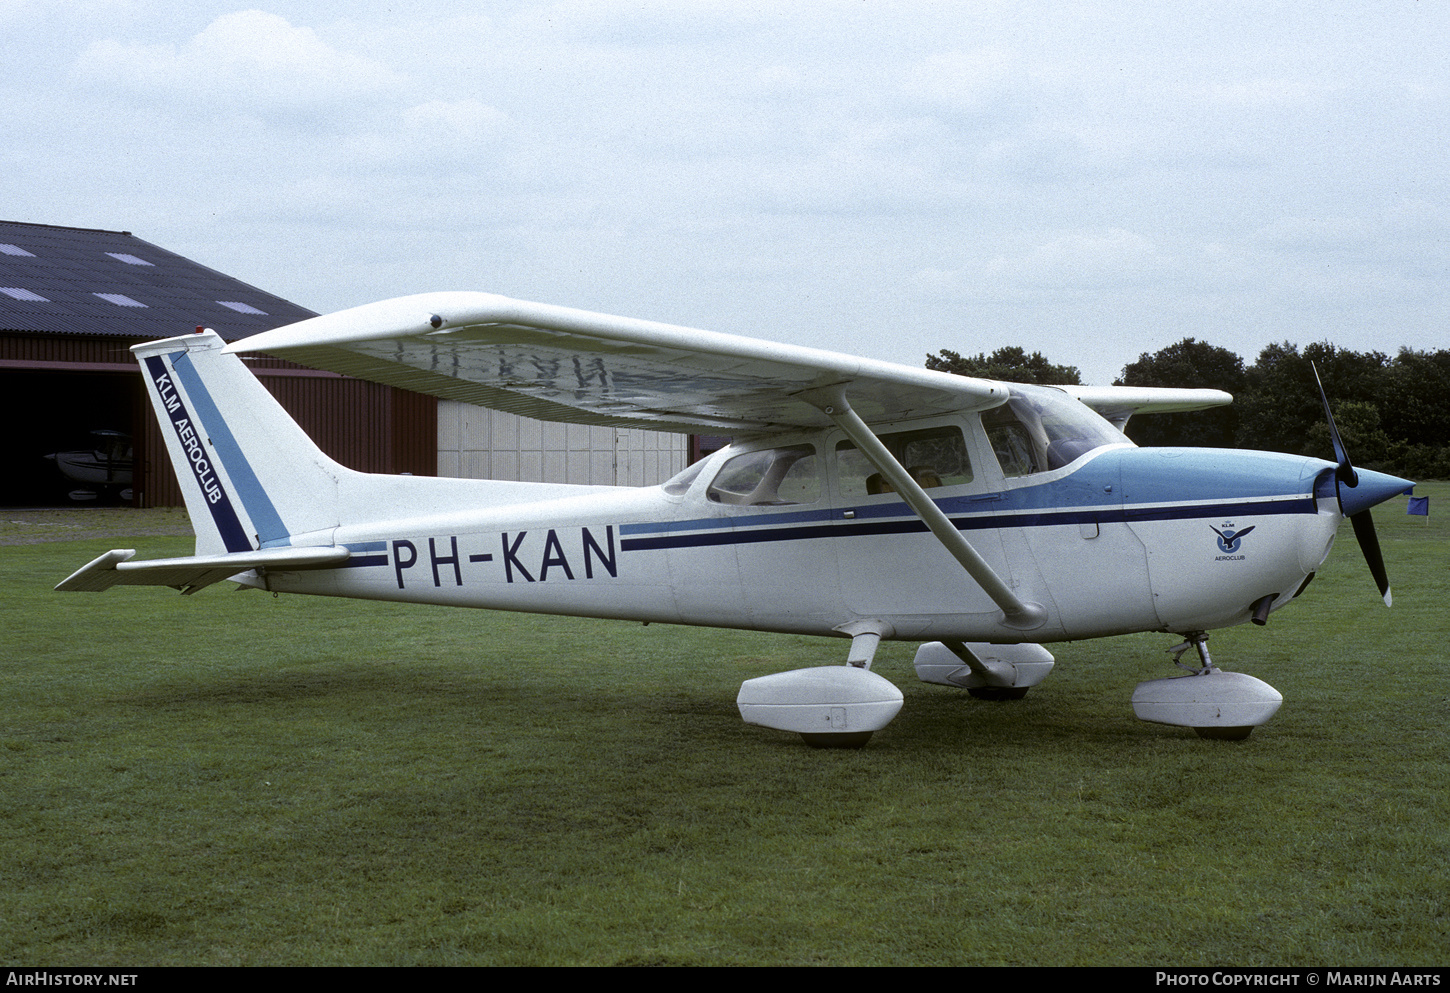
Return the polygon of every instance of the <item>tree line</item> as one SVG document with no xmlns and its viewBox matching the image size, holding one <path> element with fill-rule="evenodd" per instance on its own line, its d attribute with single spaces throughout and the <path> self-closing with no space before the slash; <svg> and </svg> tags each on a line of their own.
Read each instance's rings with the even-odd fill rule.
<svg viewBox="0 0 1450 993">
<path fill-rule="evenodd" d="M 1325 342 L 1300 347 L 1287 342 L 1266 346 L 1250 367 L 1234 352 L 1190 337 L 1151 354 L 1146 352 L 1125 367 L 1113 385 L 1216 388 L 1235 395 L 1233 405 L 1196 412 L 1135 417 L 1125 431 L 1137 444 L 1255 449 L 1334 458 L 1313 368 L 1317 367 L 1344 443 L 1355 464 L 1415 479 L 1450 479 L 1450 350 L 1420 351 L 1404 347 L 1393 357 L 1380 352 L 1356 352 Z M 1043 385 L 1081 383 L 1077 367 L 1053 364 L 1040 353 L 1011 347 L 967 358 L 947 349 L 927 358 L 926 367 L 959 374 Z"/>
</svg>

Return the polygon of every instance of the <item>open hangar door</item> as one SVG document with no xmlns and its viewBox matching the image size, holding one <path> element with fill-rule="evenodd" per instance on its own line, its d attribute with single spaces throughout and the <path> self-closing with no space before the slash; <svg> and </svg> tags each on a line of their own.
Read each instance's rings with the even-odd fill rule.
<svg viewBox="0 0 1450 993">
<path fill-rule="evenodd" d="M 0 506 L 59 507 L 130 504 L 133 496 L 131 447 L 139 426 L 141 378 L 134 373 L 78 372 L 38 370 L 0 370 L 0 453 Z"/>
</svg>

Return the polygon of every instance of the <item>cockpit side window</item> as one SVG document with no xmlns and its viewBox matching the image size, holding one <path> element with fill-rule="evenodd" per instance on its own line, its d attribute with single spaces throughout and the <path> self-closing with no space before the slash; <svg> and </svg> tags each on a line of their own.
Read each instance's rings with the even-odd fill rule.
<svg viewBox="0 0 1450 993">
<path fill-rule="evenodd" d="M 981 418 L 989 443 L 1005 476 L 1018 477 L 1060 468 L 1101 446 L 1126 442 L 1126 438 L 1104 419 L 1059 391 L 1041 388 L 1014 386 L 1006 403 L 982 413 Z"/>
<path fill-rule="evenodd" d="M 982 414 L 982 422 L 990 445 L 1005 476 L 1018 477 L 1047 470 L 1047 464 L 1045 435 L 1031 407 L 1014 398 L 1009 398 L 1007 402 Z"/>
<path fill-rule="evenodd" d="M 925 489 L 970 483 L 973 478 L 972 466 L 961 430 L 953 425 L 914 431 L 880 435 L 880 439 L 913 479 Z M 853 498 L 893 492 L 893 487 L 850 441 L 842 441 L 836 447 L 838 483 L 842 498 Z"/>
<path fill-rule="evenodd" d="M 815 503 L 820 499 L 821 489 L 815 448 L 808 444 L 745 453 L 727 460 L 707 490 L 708 499 L 714 502 L 749 506 Z"/>
</svg>

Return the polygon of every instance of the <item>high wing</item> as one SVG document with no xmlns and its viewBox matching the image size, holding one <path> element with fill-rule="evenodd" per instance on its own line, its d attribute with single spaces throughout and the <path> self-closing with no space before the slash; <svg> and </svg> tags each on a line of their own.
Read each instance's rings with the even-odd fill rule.
<svg viewBox="0 0 1450 993">
<path fill-rule="evenodd" d="M 841 386 L 864 421 L 886 421 L 996 406 L 1008 396 L 1005 384 L 801 347 L 470 292 L 441 292 L 399 298 L 326 315 L 243 339 L 227 347 L 228 352 L 264 352 L 318 368 L 544 420 L 671 431 L 752 434 L 830 426 L 830 418 L 800 395 Z"/>
<path fill-rule="evenodd" d="M 863 421 L 873 423 L 996 406 L 1007 397 L 1006 384 L 798 346 L 530 302 L 479 292 L 440 292 L 398 298 L 314 318 L 247 338 L 228 346 L 227 352 L 265 352 L 313 367 L 544 420 L 671 431 L 757 434 L 829 426 L 830 418 L 804 396 L 841 388 Z M 1231 402 L 1229 394 L 1214 390 L 1107 387 L 1061 387 L 1121 427 L 1133 413 L 1191 410 Z"/>
</svg>

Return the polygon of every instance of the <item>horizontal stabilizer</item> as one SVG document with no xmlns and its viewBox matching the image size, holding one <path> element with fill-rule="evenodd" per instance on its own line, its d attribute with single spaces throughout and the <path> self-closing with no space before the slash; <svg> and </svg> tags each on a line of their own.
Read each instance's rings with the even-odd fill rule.
<svg viewBox="0 0 1450 993">
<path fill-rule="evenodd" d="M 78 591 L 101 592 L 115 585 L 153 585 L 168 586 L 190 593 L 248 570 L 263 568 L 291 570 L 334 567 L 346 561 L 350 554 L 347 548 L 329 547 L 286 547 L 228 554 L 190 556 L 134 562 L 128 561 L 136 554 L 134 549 L 114 549 L 100 556 L 55 587 L 56 591 Z"/>
</svg>

